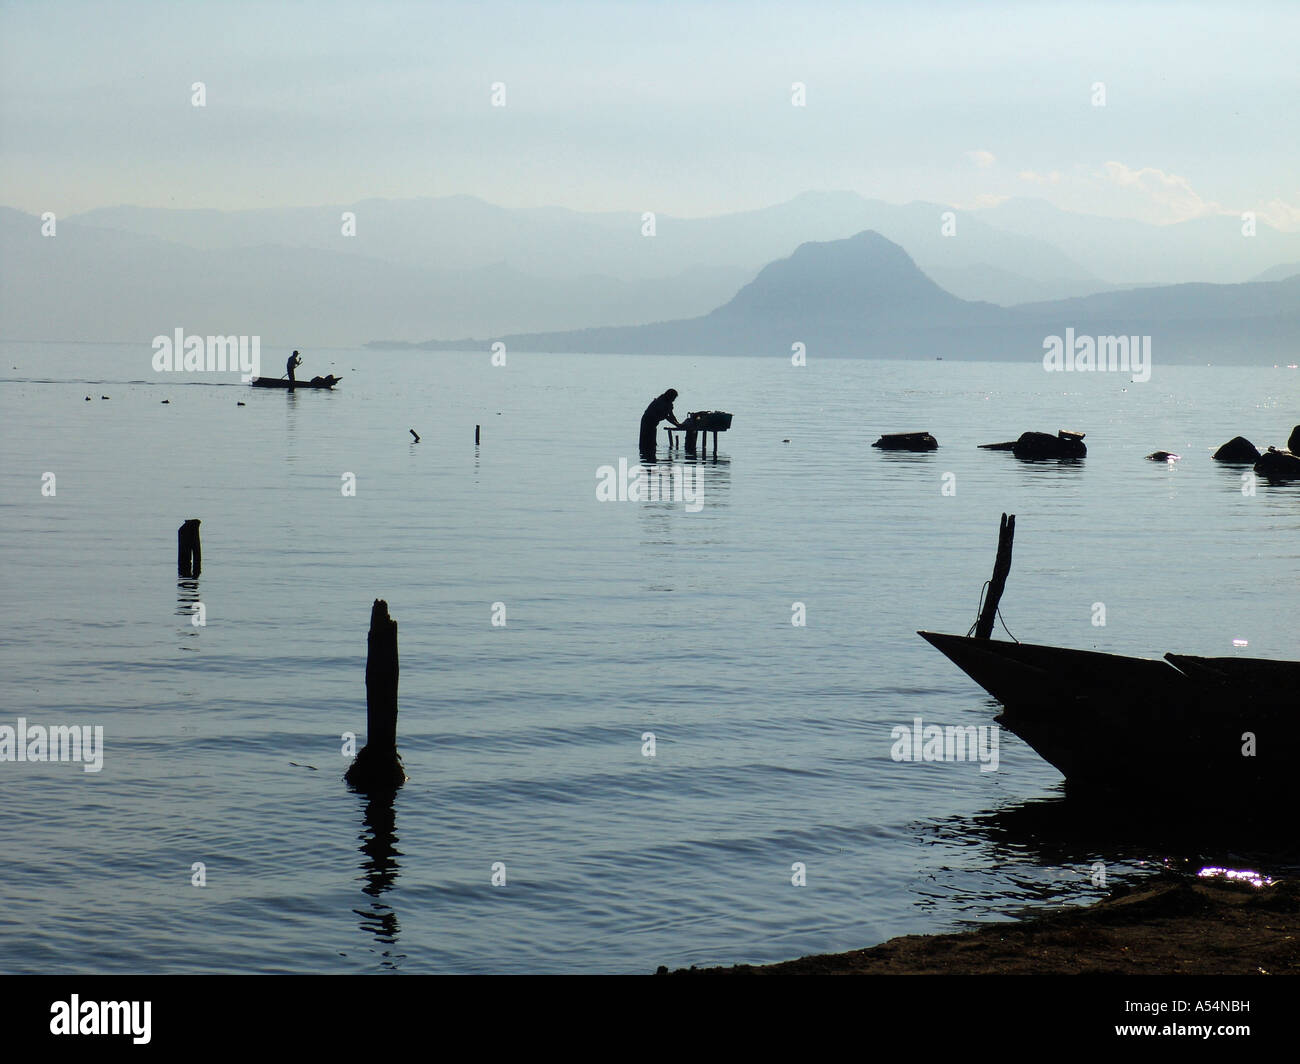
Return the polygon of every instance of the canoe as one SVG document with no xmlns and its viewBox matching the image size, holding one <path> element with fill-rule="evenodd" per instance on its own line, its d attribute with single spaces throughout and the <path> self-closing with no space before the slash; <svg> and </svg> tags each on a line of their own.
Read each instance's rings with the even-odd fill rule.
<svg viewBox="0 0 1300 1064">
<path fill-rule="evenodd" d="M 308 380 L 298 380 L 291 383 L 286 377 L 278 379 L 264 378 L 254 378 L 251 382 L 252 387 L 291 389 L 331 389 L 342 379 L 333 375 L 323 377 L 318 376 Z"/>
<path fill-rule="evenodd" d="M 1294 792 L 1295 752 L 1300 749 L 1300 662 L 1231 657 L 1213 658 L 1168 654 L 1162 660 L 926 632 L 920 633 L 1004 707 L 995 719 L 1066 776 L 1067 789 L 1132 794 L 1257 797 L 1287 795 Z"/>
</svg>

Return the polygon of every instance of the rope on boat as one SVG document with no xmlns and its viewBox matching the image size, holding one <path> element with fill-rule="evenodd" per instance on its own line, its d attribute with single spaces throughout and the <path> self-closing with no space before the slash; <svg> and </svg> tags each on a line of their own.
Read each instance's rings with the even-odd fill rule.
<svg viewBox="0 0 1300 1064">
<path fill-rule="evenodd" d="M 967 638 L 971 637 L 974 633 L 978 624 L 979 617 L 982 612 L 985 596 L 991 585 L 991 580 L 986 580 L 982 587 L 977 605 L 976 616 L 976 621 L 969 627 L 967 634 Z M 997 612 L 998 621 L 1000 621 L 1004 630 L 1014 643 L 1019 644 L 1020 641 L 1011 633 L 1002 616 L 999 605 Z"/>
</svg>

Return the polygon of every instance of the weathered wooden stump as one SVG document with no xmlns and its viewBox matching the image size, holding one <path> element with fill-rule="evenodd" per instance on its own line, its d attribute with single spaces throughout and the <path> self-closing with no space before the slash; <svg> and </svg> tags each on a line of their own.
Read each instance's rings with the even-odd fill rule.
<svg viewBox="0 0 1300 1064">
<path fill-rule="evenodd" d="M 199 529 L 200 519 L 186 519 L 178 530 L 178 575 L 185 578 L 196 578 L 200 575 L 201 565 L 201 546 Z"/>
<path fill-rule="evenodd" d="M 345 774 L 345 780 L 359 790 L 368 791 L 391 790 L 401 786 L 407 779 L 396 745 L 397 699 L 399 670 L 397 624 L 389 615 L 386 601 L 376 599 L 373 604 L 369 634 L 366 673 L 367 703 L 367 742 Z"/>
<path fill-rule="evenodd" d="M 1015 516 L 1004 513 L 1001 516 L 997 555 L 988 593 L 984 601 L 975 629 L 975 637 L 985 639 L 991 637 L 998 606 L 1005 587 L 1011 564 L 1015 522 Z"/>
<path fill-rule="evenodd" d="M 928 432 L 921 432 L 884 434 L 871 446 L 882 449 L 920 452 L 933 450 L 938 448 L 937 440 Z"/>
</svg>

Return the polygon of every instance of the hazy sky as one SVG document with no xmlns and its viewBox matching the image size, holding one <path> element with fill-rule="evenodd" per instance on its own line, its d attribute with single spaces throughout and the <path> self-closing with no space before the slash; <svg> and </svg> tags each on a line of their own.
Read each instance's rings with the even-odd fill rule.
<svg viewBox="0 0 1300 1064">
<path fill-rule="evenodd" d="M 109 205 L 247 208 L 470 193 L 500 204 L 703 215 L 770 205 L 809 189 L 845 189 L 896 202 L 920 199 L 973 206 L 1012 196 L 1040 195 L 1068 209 L 1165 221 L 1250 208 L 1280 228 L 1300 229 L 1300 4 L 1124 4 L 612 3 L 72 3 L 0 3 L 0 204 L 63 214 Z M 205 82 L 206 107 L 191 106 L 191 84 Z M 806 107 L 791 106 L 793 82 L 806 84 Z M 505 83 L 505 107 L 491 105 L 496 82 Z M 1092 105 L 1096 82 L 1104 82 L 1105 106 Z"/>
</svg>

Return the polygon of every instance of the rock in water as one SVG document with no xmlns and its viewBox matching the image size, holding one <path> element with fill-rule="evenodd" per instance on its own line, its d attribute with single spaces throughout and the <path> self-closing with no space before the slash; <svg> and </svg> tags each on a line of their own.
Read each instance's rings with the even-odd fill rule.
<svg viewBox="0 0 1300 1064">
<path fill-rule="evenodd" d="M 1300 480 L 1300 456 L 1270 447 L 1253 466 L 1256 475 L 1275 481 L 1287 481 Z"/>
<path fill-rule="evenodd" d="M 883 435 L 871 446 L 888 450 L 916 451 L 920 452 L 935 450 L 938 446 L 937 441 L 929 432 L 915 432 L 913 433 L 889 434 Z"/>
<path fill-rule="evenodd" d="M 1293 454 L 1300 454 L 1300 424 L 1293 428 L 1288 440 L 1288 450 Z"/>
<path fill-rule="evenodd" d="M 1083 434 L 1063 431 L 1054 436 L 1046 433 L 1034 432 L 1023 433 L 1015 443 L 1012 449 L 1017 458 L 1026 460 L 1043 459 L 1074 459 L 1086 456 L 1086 447 L 1083 443 Z"/>
<path fill-rule="evenodd" d="M 1145 457 L 1147 460 L 1156 461 L 1161 461 L 1166 462 L 1179 460 L 1181 456 L 1167 451 L 1157 451 Z"/>
<path fill-rule="evenodd" d="M 1213 455 L 1213 460 L 1234 463 L 1256 463 L 1260 457 L 1260 453 L 1251 442 L 1243 437 L 1238 436 L 1221 446 Z"/>
</svg>

